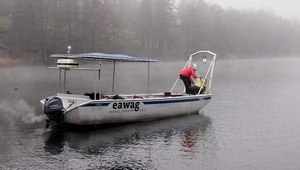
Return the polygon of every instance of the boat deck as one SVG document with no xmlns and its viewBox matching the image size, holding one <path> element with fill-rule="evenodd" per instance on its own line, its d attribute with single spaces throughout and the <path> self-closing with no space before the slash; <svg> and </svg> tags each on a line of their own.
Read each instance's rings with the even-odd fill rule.
<svg viewBox="0 0 300 170">
<path fill-rule="evenodd" d="M 110 95 L 101 95 L 101 99 L 137 99 L 154 98 L 160 98 L 169 97 L 173 97 L 184 96 L 180 94 L 172 94 L 168 92 L 164 92 L 166 93 L 162 93 L 144 94 L 128 94 Z M 93 93 L 85 93 L 84 95 L 72 94 L 66 94 L 60 93 L 57 95 L 61 96 L 79 98 L 89 99 L 94 100 L 95 98 L 95 94 Z M 96 96 L 96 100 L 99 100 L 99 93 L 97 93 Z"/>
<path fill-rule="evenodd" d="M 127 100 L 136 99 L 141 99 L 166 98 L 174 97 L 185 96 L 181 94 L 172 94 L 169 92 L 164 92 L 166 93 L 162 93 L 144 94 L 128 94 L 110 95 L 103 95 L 102 93 L 101 99 L 99 97 L 99 93 L 98 93 L 95 95 L 94 93 L 85 93 L 84 95 L 76 94 L 57 93 L 57 96 L 65 98 L 79 99 L 83 100 L 82 99 L 87 101 L 88 100 L 96 100 L 102 99 L 104 100 L 111 99 L 115 100 L 116 99 L 123 99 Z M 96 99 L 95 97 L 96 96 Z"/>
</svg>

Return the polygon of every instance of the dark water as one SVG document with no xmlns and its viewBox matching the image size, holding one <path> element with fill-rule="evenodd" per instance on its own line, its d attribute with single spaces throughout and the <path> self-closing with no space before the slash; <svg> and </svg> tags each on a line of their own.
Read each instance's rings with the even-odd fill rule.
<svg viewBox="0 0 300 170">
<path fill-rule="evenodd" d="M 162 120 L 128 124 L 86 131 L 56 130 L 46 130 L 41 111 L 39 100 L 57 91 L 57 71 L 50 71 L 45 67 L 0 68 L 0 169 L 223 169 L 227 170 L 242 169 L 299 169 L 300 165 L 300 115 L 299 111 L 300 101 L 299 78 L 300 64 L 300 58 L 279 58 L 275 59 L 263 59 L 218 61 L 216 67 L 212 90 L 214 96 L 211 102 L 199 114 Z M 154 82 L 150 87 L 155 93 L 159 89 L 166 91 L 171 88 L 180 71 L 185 63 L 164 63 L 155 65 L 151 68 L 155 76 L 150 79 Z M 117 77 L 121 84 L 116 85 L 116 92 L 121 93 L 137 91 L 137 86 L 146 87 L 138 92 L 144 92 L 147 88 L 146 80 L 127 79 L 125 75 L 130 70 L 134 71 L 139 69 L 130 65 L 125 68 L 121 68 Z M 82 92 L 93 90 L 93 84 L 87 82 L 86 77 L 95 76 L 91 73 L 84 73 L 78 81 L 67 85 L 68 89 L 74 91 L 74 86 L 88 86 Z M 110 80 L 104 80 L 109 85 L 102 90 L 110 92 Z M 139 71 L 134 77 L 141 75 L 148 75 L 145 71 Z M 103 75 L 110 76 L 111 72 L 103 72 Z M 127 82 L 134 82 L 135 86 L 127 85 Z M 74 73 L 71 78 L 76 78 Z"/>
</svg>

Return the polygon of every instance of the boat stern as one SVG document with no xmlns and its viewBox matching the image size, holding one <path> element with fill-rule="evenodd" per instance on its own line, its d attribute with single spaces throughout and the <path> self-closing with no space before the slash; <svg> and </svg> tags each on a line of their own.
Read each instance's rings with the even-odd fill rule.
<svg viewBox="0 0 300 170">
<path fill-rule="evenodd" d="M 51 125 L 56 124 L 54 125 L 63 123 L 64 118 L 63 117 L 64 107 L 63 109 L 63 104 L 62 100 L 58 97 L 54 96 L 50 96 L 45 99 L 41 100 L 42 108 L 43 108 L 43 112 L 45 113 L 49 120 L 50 124 Z"/>
</svg>

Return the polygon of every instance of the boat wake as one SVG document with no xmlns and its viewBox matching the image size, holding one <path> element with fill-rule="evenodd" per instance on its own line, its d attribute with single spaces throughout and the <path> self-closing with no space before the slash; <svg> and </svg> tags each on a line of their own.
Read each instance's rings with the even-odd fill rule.
<svg viewBox="0 0 300 170">
<path fill-rule="evenodd" d="M 12 100 L 1 100 L 0 103 L 0 111 L 8 118 L 18 119 L 22 121 L 23 123 L 28 124 L 32 124 L 36 123 L 41 122 L 44 120 L 44 116 L 42 115 L 37 115 L 34 108 L 28 104 L 26 100 L 22 99 L 16 99 Z"/>
</svg>

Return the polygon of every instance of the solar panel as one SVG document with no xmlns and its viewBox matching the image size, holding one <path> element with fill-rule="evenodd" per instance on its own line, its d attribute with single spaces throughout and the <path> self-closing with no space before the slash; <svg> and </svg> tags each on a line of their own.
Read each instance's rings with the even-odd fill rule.
<svg viewBox="0 0 300 170">
<path fill-rule="evenodd" d="M 77 59 L 95 60 L 106 60 L 111 61 L 128 62 L 157 62 L 157 60 L 155 59 L 143 58 L 135 57 L 119 54 L 113 54 L 95 53 L 86 53 L 82 54 L 54 54 L 49 57 L 54 58 L 60 58 Z"/>
</svg>

